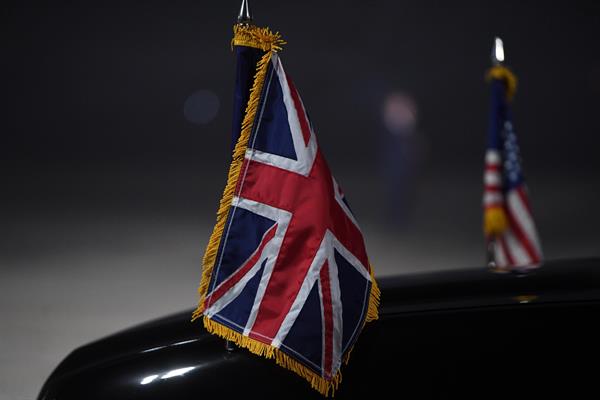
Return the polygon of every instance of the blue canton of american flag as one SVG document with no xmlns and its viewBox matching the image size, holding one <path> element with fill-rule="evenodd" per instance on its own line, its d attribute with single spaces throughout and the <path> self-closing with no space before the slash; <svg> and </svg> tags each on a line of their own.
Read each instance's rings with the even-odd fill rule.
<svg viewBox="0 0 600 400">
<path fill-rule="evenodd" d="M 493 255 L 497 267 L 506 268 L 532 266 L 539 264 L 542 258 L 541 246 L 532 214 L 521 166 L 520 152 L 512 121 L 510 106 L 507 99 L 505 81 L 496 78 L 492 82 L 492 104 L 484 180 L 485 185 L 483 202 L 485 209 L 497 208 L 503 211 L 506 218 L 506 226 L 500 234 L 489 235 L 487 239 L 494 241 Z"/>
</svg>

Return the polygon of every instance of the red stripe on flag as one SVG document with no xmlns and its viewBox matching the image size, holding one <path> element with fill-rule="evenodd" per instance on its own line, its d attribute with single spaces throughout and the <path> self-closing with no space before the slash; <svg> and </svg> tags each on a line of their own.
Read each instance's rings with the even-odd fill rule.
<svg viewBox="0 0 600 400">
<path fill-rule="evenodd" d="M 529 199 L 525 191 L 525 189 L 524 185 L 520 185 L 516 191 L 517 192 L 519 196 L 521 201 L 526 208 L 530 215 L 533 221 L 533 215 L 532 213 L 530 204 Z"/>
<path fill-rule="evenodd" d="M 509 207 L 506 207 L 506 214 L 508 218 L 511 228 L 519 242 L 523 246 L 532 262 L 533 263 L 539 262 L 539 257 L 535 249 L 527 236 L 524 232 L 519 222 L 512 213 Z"/>
<path fill-rule="evenodd" d="M 290 79 L 286 73 L 286 78 L 294 104 L 297 114 L 305 144 L 307 145 L 310 139 L 310 128 L 308 124 L 308 120 L 305 113 L 304 108 L 300 99 L 297 91 L 291 79 Z"/>
<path fill-rule="evenodd" d="M 485 185 L 484 190 L 487 191 L 495 192 L 499 192 L 502 190 L 502 186 L 500 185 Z"/>
<path fill-rule="evenodd" d="M 320 278 L 323 312 L 324 348 L 323 371 L 326 378 L 331 377 L 333 348 L 333 321 L 332 298 L 330 283 L 328 263 L 326 261 L 320 271 Z"/>
<path fill-rule="evenodd" d="M 500 165 L 488 164 L 485 165 L 485 170 L 488 171 L 499 171 L 501 167 Z"/>
<path fill-rule="evenodd" d="M 498 240 L 501 246 L 501 248 L 505 255 L 508 263 L 510 266 L 514 266 L 515 264 L 514 260 L 510 251 L 507 245 L 504 237 L 499 237 Z"/>
<path fill-rule="evenodd" d="M 206 308 L 208 308 L 212 303 L 220 298 L 245 276 L 258 260 L 265 246 L 275 235 L 277 224 L 275 224 L 265 232 L 259 246 L 246 262 L 226 280 L 212 293 L 206 298 Z"/>
<path fill-rule="evenodd" d="M 269 280 L 254 324 L 250 336 L 260 341 L 275 337 L 299 290 L 327 230 L 331 231 L 342 243 L 369 271 L 369 264 L 361 232 L 334 199 L 332 176 L 321 153 L 318 151 L 309 177 L 286 171 L 280 168 L 252 161 L 249 166 L 240 196 L 244 198 L 285 210 L 293 210 L 293 215 L 282 242 L 281 249 Z M 272 189 L 275 181 L 278 189 Z"/>
</svg>

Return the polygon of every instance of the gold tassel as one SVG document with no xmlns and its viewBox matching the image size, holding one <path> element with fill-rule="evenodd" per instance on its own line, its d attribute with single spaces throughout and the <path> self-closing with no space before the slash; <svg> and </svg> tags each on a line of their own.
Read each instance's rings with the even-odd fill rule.
<svg viewBox="0 0 600 400">
<path fill-rule="evenodd" d="M 489 81 L 493 79 L 502 80 L 506 83 L 506 97 L 508 101 L 512 101 L 517 89 L 517 79 L 515 75 L 506 66 L 498 65 L 493 67 L 488 70 L 486 76 L 486 80 Z"/>
<path fill-rule="evenodd" d="M 485 209 L 484 214 L 484 232 L 486 236 L 496 236 L 501 234 L 508 228 L 508 223 L 506 215 L 504 209 L 500 206 L 493 206 Z"/>
</svg>

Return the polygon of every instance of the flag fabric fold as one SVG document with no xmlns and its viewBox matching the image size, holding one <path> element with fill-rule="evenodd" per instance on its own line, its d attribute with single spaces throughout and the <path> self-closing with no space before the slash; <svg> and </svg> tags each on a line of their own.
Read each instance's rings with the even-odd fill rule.
<svg viewBox="0 0 600 400">
<path fill-rule="evenodd" d="M 498 64 L 489 70 L 487 77 L 491 84 L 492 96 L 487 150 L 485 157 L 484 188 L 483 202 L 484 210 L 484 233 L 496 268 L 503 270 L 522 267 L 535 267 L 542 261 L 542 252 L 540 242 L 532 213 L 521 165 L 520 153 L 513 124 L 510 103 L 516 91 L 517 79 L 508 68 Z"/>
<path fill-rule="evenodd" d="M 237 56 L 233 127 L 234 148 L 226 186 L 217 213 L 217 220 L 203 259 L 203 270 L 199 290 L 200 302 L 191 319 L 202 318 L 207 330 L 265 357 L 305 378 L 316 390 L 325 395 L 333 393 L 341 381 L 341 364 L 348 361 L 352 349 L 365 323 L 378 318 L 379 292 L 366 251 L 363 236 L 341 188 L 332 175 L 317 142 L 314 130 L 299 94 L 283 66 L 279 53 L 284 43 L 279 34 L 246 23 L 234 26 L 233 46 Z"/>
</svg>

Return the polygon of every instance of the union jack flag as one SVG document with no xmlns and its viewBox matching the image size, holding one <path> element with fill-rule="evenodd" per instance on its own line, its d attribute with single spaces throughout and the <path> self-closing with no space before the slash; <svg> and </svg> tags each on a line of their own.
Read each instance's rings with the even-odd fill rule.
<svg viewBox="0 0 600 400">
<path fill-rule="evenodd" d="M 349 353 L 365 323 L 376 287 L 361 231 L 340 187 L 332 175 L 319 146 L 303 103 L 292 81 L 285 71 L 278 53 L 272 52 L 266 71 L 250 135 L 237 180 L 213 265 L 201 310 L 206 320 L 226 328 L 225 334 L 220 328 L 211 330 L 252 350 L 256 343 L 266 345 L 302 366 L 301 374 L 319 390 L 326 393 L 337 376 L 343 361 Z M 244 101 L 244 89 L 239 90 L 239 85 L 249 87 L 238 70 L 238 100 Z M 247 49 L 243 47 L 238 50 L 238 65 L 249 63 L 239 59 Z M 325 385 L 317 385 L 314 376 Z M 262 355 L 270 352 L 259 350 Z"/>
<path fill-rule="evenodd" d="M 496 66 L 491 72 L 492 99 L 487 151 L 485 157 L 484 190 L 483 201 L 486 217 L 499 212 L 501 222 L 486 221 L 486 239 L 493 244 L 491 251 L 496 267 L 503 269 L 518 267 L 535 266 L 541 262 L 542 254 L 540 243 L 533 217 L 521 165 L 520 153 L 514 129 L 509 99 L 517 81 L 510 71 L 502 66 Z"/>
</svg>

